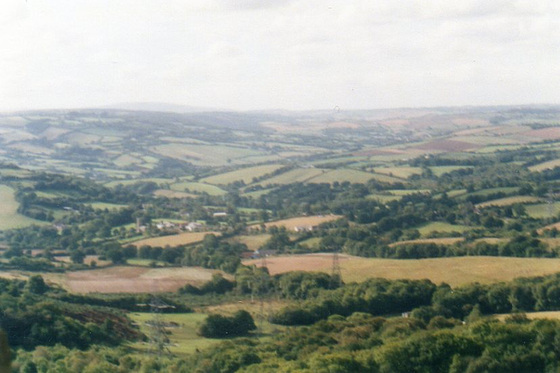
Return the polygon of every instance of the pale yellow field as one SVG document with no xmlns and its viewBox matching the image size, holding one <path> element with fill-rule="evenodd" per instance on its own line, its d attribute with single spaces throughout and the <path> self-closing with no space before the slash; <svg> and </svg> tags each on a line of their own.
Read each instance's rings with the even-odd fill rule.
<svg viewBox="0 0 560 373">
<path fill-rule="evenodd" d="M 508 197 L 492 200 L 477 204 L 476 207 L 481 208 L 492 206 L 507 206 L 515 204 L 532 203 L 537 203 L 542 201 L 542 199 L 537 197 L 531 196 L 511 196 L 513 197 Z"/>
<path fill-rule="evenodd" d="M 271 236 L 270 234 L 261 234 L 257 235 L 236 236 L 230 240 L 232 241 L 242 243 L 246 245 L 249 250 L 254 251 L 258 250 L 262 246 L 263 246 L 265 242 L 269 240 Z"/>
<path fill-rule="evenodd" d="M 342 216 L 336 215 L 322 215 L 318 216 L 308 216 L 298 217 L 265 223 L 265 226 L 268 228 L 272 226 L 278 226 L 276 227 L 284 226 L 288 231 L 293 231 L 295 227 L 302 226 L 300 227 L 315 226 L 327 222 L 339 219 Z M 259 227 L 259 225 L 257 224 L 251 227 Z"/>
<path fill-rule="evenodd" d="M 348 169 L 338 169 L 336 170 L 328 171 L 312 178 L 306 181 L 309 183 L 327 183 L 342 182 L 347 181 L 353 183 L 366 183 L 370 180 L 374 178 L 378 178 L 380 176 L 363 171 Z"/>
<path fill-rule="evenodd" d="M 381 168 L 374 168 L 374 172 L 387 175 L 406 179 L 411 176 L 417 174 L 421 174 L 423 170 L 419 167 L 385 167 Z"/>
<path fill-rule="evenodd" d="M 462 257 L 410 260 L 363 258 L 345 255 L 339 255 L 339 261 L 344 282 L 358 282 L 377 277 L 392 279 L 428 279 L 437 284 L 445 282 L 453 286 L 474 282 L 489 283 L 503 281 L 509 281 L 517 277 L 540 276 L 560 272 L 560 259 L 538 258 L 482 257 Z M 332 267 L 332 254 L 310 254 L 267 258 L 267 265 L 270 273 L 274 274 L 297 270 L 330 272 Z M 254 264 L 260 267 L 260 260 L 244 261 L 244 264 Z"/>
<path fill-rule="evenodd" d="M 131 244 L 137 247 L 140 247 L 145 245 L 149 246 L 158 247 L 164 247 L 168 245 L 172 247 L 194 243 L 202 241 L 207 234 L 211 234 L 220 235 L 220 232 L 187 232 L 178 234 L 158 237 L 149 238 L 133 242 Z"/>
<path fill-rule="evenodd" d="M 213 274 L 220 271 L 192 267 L 155 268 L 120 266 L 99 269 L 70 272 L 62 274 L 46 273 L 42 275 L 48 283 L 54 283 L 71 292 L 82 293 L 98 292 L 103 293 L 143 293 L 176 291 L 181 287 L 187 284 L 200 285 L 210 280 Z"/>
<path fill-rule="evenodd" d="M 540 172 L 544 171 L 548 169 L 553 169 L 560 166 L 560 159 L 556 159 L 549 161 L 545 162 L 529 167 L 529 170 L 533 172 Z"/>
</svg>

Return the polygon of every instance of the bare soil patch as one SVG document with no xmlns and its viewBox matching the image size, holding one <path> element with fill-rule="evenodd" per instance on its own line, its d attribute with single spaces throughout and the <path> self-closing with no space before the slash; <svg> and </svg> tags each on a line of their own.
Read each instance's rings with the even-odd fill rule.
<svg viewBox="0 0 560 373">
<path fill-rule="evenodd" d="M 219 271 L 193 267 L 153 268 L 125 266 L 117 266 L 108 268 L 69 272 L 61 276 L 44 275 L 48 281 L 56 283 L 71 292 L 78 293 L 139 293 L 162 292 L 172 292 L 187 284 L 199 285 L 210 280 L 213 274 Z"/>
</svg>

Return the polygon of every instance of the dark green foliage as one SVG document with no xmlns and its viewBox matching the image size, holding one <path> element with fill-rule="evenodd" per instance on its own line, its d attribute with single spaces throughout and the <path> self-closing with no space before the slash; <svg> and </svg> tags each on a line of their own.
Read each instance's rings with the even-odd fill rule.
<svg viewBox="0 0 560 373">
<path fill-rule="evenodd" d="M 253 319 L 247 311 L 242 310 L 238 311 L 231 317 L 216 314 L 208 316 L 199 329 L 199 334 L 205 337 L 212 338 L 226 338 L 246 335 L 251 331 L 256 329 Z"/>
<path fill-rule="evenodd" d="M 336 314 L 345 316 L 357 312 L 365 312 L 375 315 L 381 315 L 408 311 L 423 305 L 429 305 L 436 287 L 429 280 L 404 280 L 390 281 L 382 279 L 371 279 L 359 284 L 353 283 L 336 290 L 321 293 L 316 299 L 307 301 L 296 307 L 288 307 L 278 312 L 272 316 L 271 321 L 278 324 L 287 325 L 306 325 Z"/>
</svg>

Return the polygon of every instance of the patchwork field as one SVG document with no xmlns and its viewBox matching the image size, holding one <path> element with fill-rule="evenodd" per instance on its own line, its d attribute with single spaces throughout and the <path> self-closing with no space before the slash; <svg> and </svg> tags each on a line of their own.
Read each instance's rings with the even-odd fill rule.
<svg viewBox="0 0 560 373">
<path fill-rule="evenodd" d="M 177 291 L 181 287 L 187 284 L 200 285 L 210 280 L 213 274 L 219 271 L 193 267 L 154 268 L 121 266 L 116 266 L 101 269 L 77 271 L 60 274 L 47 273 L 43 274 L 47 282 L 56 284 L 71 292 L 78 293 L 89 293 L 93 292 L 104 293 L 144 293 Z"/>
<path fill-rule="evenodd" d="M 207 234 L 211 234 L 220 235 L 220 232 L 187 232 L 183 233 L 158 237 L 148 238 L 133 242 L 131 244 L 137 247 L 145 246 L 160 247 L 170 246 L 170 247 L 190 244 L 202 241 Z"/>
<path fill-rule="evenodd" d="M 471 228 L 463 225 L 453 225 L 448 223 L 442 222 L 432 222 L 418 228 L 418 230 L 422 236 L 426 236 L 430 234 L 435 232 L 448 233 L 452 233 L 456 232 L 458 233 L 462 233 Z"/>
<path fill-rule="evenodd" d="M 205 145 L 183 144 L 166 144 L 156 146 L 151 149 L 156 153 L 168 157 L 191 162 L 198 165 L 211 166 L 222 166 L 229 163 L 240 164 L 249 163 L 243 158 L 264 155 L 265 153 L 247 148 L 222 145 Z"/>
<path fill-rule="evenodd" d="M 549 161 L 545 162 L 532 166 L 531 165 L 528 169 L 533 172 L 541 172 L 546 170 L 550 170 L 560 166 L 560 159 L 556 159 Z"/>
<path fill-rule="evenodd" d="M 211 195 L 218 196 L 226 194 L 225 191 L 216 186 L 204 183 L 192 182 L 181 182 L 179 183 L 175 183 L 170 186 L 171 190 L 179 192 L 205 193 Z"/>
<path fill-rule="evenodd" d="M 557 216 L 560 212 L 560 202 L 555 202 L 551 204 L 543 203 L 525 206 L 525 208 L 527 215 L 533 218 L 539 219 L 548 218 L 553 218 Z"/>
<path fill-rule="evenodd" d="M 224 185 L 237 181 L 242 181 L 246 184 L 250 184 L 253 180 L 253 178 L 258 178 L 269 174 L 283 167 L 283 165 L 275 164 L 271 165 L 265 165 L 246 168 L 241 169 L 229 172 L 208 177 L 200 180 L 202 182 L 211 184 Z"/>
<path fill-rule="evenodd" d="M 511 197 L 507 197 L 493 200 L 477 204 L 476 207 L 483 208 L 493 206 L 509 206 L 515 204 L 520 204 L 537 203 L 543 201 L 540 198 L 532 196 L 515 196 Z"/>
<path fill-rule="evenodd" d="M 305 182 L 311 179 L 320 175 L 326 171 L 315 168 L 296 168 L 283 173 L 260 182 L 255 185 L 264 186 L 278 184 L 287 184 L 299 182 Z"/>
<path fill-rule="evenodd" d="M 422 173 L 422 169 L 419 167 L 385 167 L 381 168 L 374 168 L 374 172 L 387 175 L 405 179 L 413 175 L 418 175 Z"/>
<path fill-rule="evenodd" d="M 249 251 L 255 251 L 265 244 L 264 243 L 270 239 L 271 235 L 267 234 L 260 234 L 258 235 L 252 235 L 236 236 L 231 239 L 231 241 L 246 244 Z"/>
<path fill-rule="evenodd" d="M 18 213 L 17 212 L 19 205 L 15 198 L 15 193 L 13 189 L 5 185 L 0 185 L 0 230 L 19 228 L 36 224 L 47 224 L 44 222 L 32 219 Z"/>
<path fill-rule="evenodd" d="M 293 231 L 297 227 L 313 227 L 323 223 L 339 219 L 342 216 L 334 215 L 322 215 L 318 216 L 307 216 L 299 217 L 264 223 L 267 228 L 274 226 L 278 227 L 283 226 L 289 231 Z M 253 227 L 259 227 L 259 225 L 253 225 Z"/>
<path fill-rule="evenodd" d="M 475 282 L 488 283 L 511 280 L 518 277 L 540 276 L 555 273 L 560 270 L 560 259 L 538 258 L 482 257 L 463 257 L 408 260 L 361 258 L 345 255 L 339 255 L 339 261 L 344 282 L 358 282 L 377 277 L 392 279 L 422 279 L 426 278 L 437 284 L 444 282 L 454 286 Z M 267 264 L 270 274 L 276 274 L 296 270 L 330 272 L 332 267 L 332 254 L 311 254 L 307 255 L 301 255 L 267 258 Z M 260 265 L 260 260 L 251 260 L 243 263 Z"/>
<path fill-rule="evenodd" d="M 377 175 L 357 170 L 345 169 L 335 169 L 337 170 L 328 171 L 317 176 L 307 180 L 308 183 L 327 183 L 342 182 L 347 181 L 351 183 L 366 183 L 370 180 L 376 178 L 383 177 L 383 175 Z"/>
</svg>

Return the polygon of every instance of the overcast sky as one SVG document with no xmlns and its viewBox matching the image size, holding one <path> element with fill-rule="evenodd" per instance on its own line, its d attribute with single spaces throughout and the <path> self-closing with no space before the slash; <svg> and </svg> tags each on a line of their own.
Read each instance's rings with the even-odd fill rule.
<svg viewBox="0 0 560 373">
<path fill-rule="evenodd" d="M 440 0 L 404 1 L 382 0 L 3 0 L 0 14 L 0 110 L 88 107 L 127 102 L 161 102 L 203 107 L 243 110 L 280 108 L 285 109 L 376 108 L 505 104 L 560 103 L 560 1 Z"/>
</svg>

